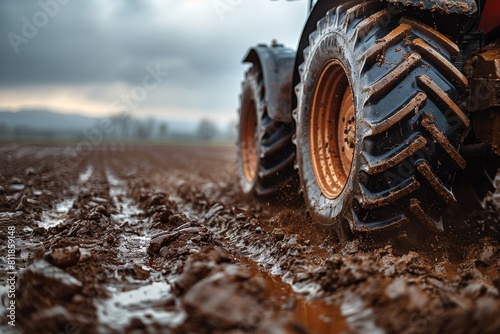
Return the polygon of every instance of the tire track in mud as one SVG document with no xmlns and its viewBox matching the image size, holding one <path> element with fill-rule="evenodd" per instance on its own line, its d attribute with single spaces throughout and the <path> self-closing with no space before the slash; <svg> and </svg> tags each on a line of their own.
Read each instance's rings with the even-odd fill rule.
<svg viewBox="0 0 500 334">
<path fill-rule="evenodd" d="M 0 228 L 4 231 L 9 226 L 16 227 L 16 249 L 22 250 L 16 253 L 16 265 L 18 269 L 26 268 L 27 263 L 32 260 L 32 254 L 42 245 L 31 236 L 41 233 L 38 222 L 44 221 L 44 213 L 54 211 L 54 207 L 65 211 L 70 202 L 63 203 L 71 193 L 70 186 L 78 174 L 76 170 L 65 168 L 71 159 L 62 155 L 63 148 L 39 146 L 33 147 L 20 144 L 16 145 L 0 145 L 1 150 L 0 157 L 1 161 L 0 168 Z M 0 250 L 4 253 L 6 244 L 2 243 Z M 2 256 L 2 265 L 6 264 L 5 256 Z M 3 279 L 5 272 L 1 271 L 0 278 Z"/>
<path fill-rule="evenodd" d="M 110 298 L 97 304 L 97 311 L 100 329 L 105 331 L 114 330 L 121 332 L 130 325 L 135 326 L 139 323 L 145 328 L 158 326 L 168 328 L 173 328 L 183 320 L 183 312 L 176 310 L 166 310 L 164 306 L 172 304 L 174 297 L 170 285 L 163 280 L 160 271 L 155 270 L 148 265 L 149 259 L 146 252 L 147 247 L 151 238 L 150 224 L 147 220 L 143 220 L 144 212 L 140 209 L 132 198 L 127 195 L 129 191 L 127 182 L 123 179 L 117 177 L 110 169 L 106 169 L 106 177 L 110 188 L 109 192 L 116 212 L 111 215 L 123 232 L 119 237 L 117 248 L 118 252 L 117 257 L 124 266 L 115 270 L 115 276 L 122 276 L 122 283 L 109 285 L 108 290 Z"/>
<path fill-rule="evenodd" d="M 74 163 L 72 157 L 62 155 L 63 147 L 41 146 L 34 147 L 21 144 L 9 150 L 2 150 L 0 157 L 2 164 L 0 164 L 0 217 L 1 239 L 5 241 L 3 232 L 9 226 L 15 228 L 15 239 L 16 252 L 14 268 L 18 274 L 16 278 L 19 284 L 19 274 L 43 252 L 43 243 L 40 237 L 46 229 L 39 227 L 38 222 L 43 220 L 44 212 L 53 211 L 55 205 L 72 194 L 70 188 L 78 174 L 78 164 L 75 169 L 67 167 Z M 2 267 L 6 268 L 6 243 L 2 242 L 0 249 Z M 2 283 L 0 290 L 3 306 L 6 301 L 4 291 L 5 287 Z M 5 319 L 0 320 L 0 331 L 6 329 Z M 6 270 L 1 270 L 0 275 L 1 281 L 5 280 Z"/>
<path fill-rule="evenodd" d="M 70 192 L 72 195 L 59 201 L 54 204 L 52 209 L 47 211 L 43 211 L 41 219 L 38 223 L 38 226 L 46 229 L 52 227 L 56 226 L 64 222 L 76 199 L 76 194 L 83 188 L 85 188 L 87 182 L 88 182 L 94 171 L 93 166 L 89 164 L 84 170 L 79 172 L 76 185 L 72 185 L 70 188 Z M 90 189 L 86 189 L 87 191 Z"/>
<path fill-rule="evenodd" d="M 68 244 L 78 243 L 81 251 L 91 257 L 98 253 L 106 260 L 101 263 L 109 278 L 103 281 L 99 288 L 100 292 L 92 296 L 95 300 L 94 304 L 83 307 L 97 320 L 95 329 L 101 332 L 122 331 L 134 321 L 139 321 L 145 326 L 162 324 L 170 328 L 175 324 L 181 313 L 177 311 L 173 313 L 162 310 L 163 305 L 172 303 L 168 284 L 164 283 L 159 272 L 147 267 L 148 257 L 145 250 L 150 238 L 148 234 L 147 223 L 141 219 L 143 212 L 128 195 L 127 183 L 116 174 L 128 174 L 117 168 L 113 160 L 104 161 L 103 154 L 108 153 L 104 151 L 97 153 L 90 159 L 88 168 L 80 174 L 77 198 L 66 216 L 74 216 L 73 221 L 68 221 L 70 228 L 66 235 L 76 237 L 69 241 L 59 240 L 56 236 L 56 241 L 49 244 L 53 249 Z M 78 232 L 93 219 L 99 219 L 95 223 L 104 224 L 103 219 L 112 233 L 101 232 L 104 236 L 104 246 L 112 247 L 113 251 L 106 251 L 102 255 L 102 250 L 96 249 L 103 244 L 102 240 L 85 238 L 85 233 Z M 77 329 L 86 328 L 86 324 L 78 324 Z M 90 273 L 95 274 L 95 268 L 90 268 Z M 93 284 L 92 280 L 83 286 Z M 119 167 L 124 161 L 118 160 Z"/>
<path fill-rule="evenodd" d="M 103 261 L 103 266 L 109 277 L 100 285 L 100 289 L 104 290 L 101 295 L 97 295 L 94 301 L 95 311 L 95 331 L 100 332 L 123 332 L 139 323 L 145 328 L 149 326 L 166 326 L 170 328 L 182 319 L 182 314 L 178 311 L 169 312 L 164 306 L 172 304 L 173 298 L 169 284 L 165 283 L 161 277 L 161 272 L 154 270 L 147 265 L 148 259 L 146 249 L 150 239 L 148 232 L 148 223 L 142 219 L 144 213 L 128 195 L 128 184 L 115 173 L 113 164 L 103 159 L 106 150 L 97 154 L 95 172 L 97 176 L 92 175 L 90 179 L 91 183 L 90 189 L 96 194 L 96 182 L 106 191 L 100 193 L 98 199 L 104 199 L 108 205 L 104 207 L 95 207 L 91 215 L 97 212 L 108 216 L 110 225 L 106 233 L 104 246 L 112 247 L 113 251 L 107 251 L 107 261 Z M 82 191 L 85 199 L 88 191 L 85 187 Z M 90 203 L 94 206 L 95 197 L 91 197 Z"/>
<path fill-rule="evenodd" d="M 60 273 L 57 282 L 62 285 L 76 278 L 78 283 L 72 287 L 76 290 L 69 302 L 53 291 L 46 296 L 33 292 L 25 298 L 20 297 L 20 321 L 29 324 L 33 318 L 38 319 L 41 315 L 52 323 L 45 323 L 44 331 L 49 332 L 54 330 L 91 331 L 109 332 L 117 326 L 123 325 L 123 320 L 129 322 L 137 314 L 136 305 L 141 305 L 143 314 L 158 315 L 152 318 L 162 318 L 164 314 L 150 310 L 146 301 L 136 304 L 124 299 L 128 296 L 139 296 L 148 291 L 153 295 L 152 301 L 159 302 L 157 292 L 164 291 L 167 285 L 163 288 L 145 281 L 151 275 L 135 263 L 147 259 L 145 246 L 149 238 L 137 236 L 141 222 L 137 217 L 143 212 L 135 207 L 132 200 L 126 196 L 126 184 L 107 168 L 102 152 L 93 155 L 87 162 L 87 167 L 79 173 L 73 189 L 74 197 L 61 201 L 71 203 L 61 212 L 56 212 L 59 205 L 53 210 L 60 221 L 39 232 L 45 240 L 37 258 L 44 258 L 53 264 L 62 268 L 70 275 Z M 20 284 L 28 291 L 33 284 L 41 284 L 31 276 L 39 276 L 44 285 L 54 278 L 44 275 L 54 270 L 45 262 L 34 262 L 41 264 L 42 269 L 27 269 L 20 279 Z M 49 297 L 49 306 L 45 300 L 44 310 L 27 306 L 32 302 L 42 300 Z M 73 310 L 72 314 L 64 313 L 61 317 L 61 305 Z M 129 244 L 134 246 L 137 252 L 130 252 Z M 27 324 L 24 330 L 36 330 Z M 136 278 L 138 272 L 147 277 Z M 121 301 L 121 306 L 117 306 L 117 301 Z M 118 331 L 124 328 L 118 327 Z"/>
</svg>

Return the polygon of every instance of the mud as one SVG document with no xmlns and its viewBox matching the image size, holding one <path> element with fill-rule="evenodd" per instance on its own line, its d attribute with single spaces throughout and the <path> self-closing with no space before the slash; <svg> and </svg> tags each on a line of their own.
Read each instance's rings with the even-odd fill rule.
<svg viewBox="0 0 500 334">
<path fill-rule="evenodd" d="M 488 198 L 488 209 L 460 219 L 451 215 L 445 226 L 457 226 L 439 239 L 429 235 L 428 244 L 412 249 L 397 248 L 387 245 L 368 249 L 358 239 L 341 246 L 331 228 L 312 222 L 304 208 L 298 205 L 258 202 L 241 195 L 237 187 L 234 148 L 109 145 L 97 148 L 78 159 L 66 153 L 63 147 L 2 144 L 0 149 L 0 217 L 2 266 L 8 268 L 7 248 L 9 227 L 15 227 L 15 327 L 8 325 L 10 319 L 3 315 L 0 321 L 0 332 L 73 333 L 336 333 L 495 333 L 500 332 L 500 308 L 499 193 Z M 7 285 L 3 283 L 0 292 L 4 308 L 10 302 Z M 0 273 L 2 282 L 8 278 L 7 269 Z"/>
<path fill-rule="evenodd" d="M 416 7 L 418 9 L 423 10 L 427 10 L 433 12 L 435 11 L 441 14 L 462 14 L 471 15 L 477 12 L 477 5 L 475 1 L 467 0 L 453 1 L 455 0 L 441 0 L 429 1 L 425 0 L 421 1 L 409 0 L 389 0 L 389 2 L 397 4 L 401 4 L 404 6 Z"/>
</svg>

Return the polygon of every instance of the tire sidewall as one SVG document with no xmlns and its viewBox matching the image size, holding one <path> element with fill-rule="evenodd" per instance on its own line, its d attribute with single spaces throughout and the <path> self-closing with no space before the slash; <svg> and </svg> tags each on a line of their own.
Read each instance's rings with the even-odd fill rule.
<svg viewBox="0 0 500 334">
<path fill-rule="evenodd" d="M 357 184 L 354 179 L 360 163 L 359 158 L 360 151 L 359 146 L 362 131 L 359 113 L 361 109 L 359 102 L 362 91 L 359 86 L 359 71 L 356 65 L 355 56 L 344 33 L 340 29 L 320 34 L 317 41 L 312 47 L 309 55 L 305 60 L 302 79 L 302 85 L 300 90 L 301 96 L 298 103 L 297 142 L 297 154 L 301 180 L 305 199 L 312 214 L 321 224 L 337 224 L 339 219 L 343 220 L 352 221 L 351 207 Z M 341 193 L 334 199 L 326 198 L 322 193 L 316 181 L 313 168 L 309 143 L 310 138 L 309 131 L 312 100 L 319 75 L 326 64 L 333 59 L 338 60 L 343 66 L 352 89 L 356 116 L 356 141 L 351 169 L 345 186 Z"/>
</svg>

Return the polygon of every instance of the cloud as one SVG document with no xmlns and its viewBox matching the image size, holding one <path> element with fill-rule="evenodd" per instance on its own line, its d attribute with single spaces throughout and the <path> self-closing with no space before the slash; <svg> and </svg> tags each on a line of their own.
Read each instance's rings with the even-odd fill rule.
<svg viewBox="0 0 500 334">
<path fill-rule="evenodd" d="M 34 14 L 42 10 L 36 1 L 14 1 L 0 0 L 0 69 L 0 96 L 11 94 L 20 100 L 0 99 L 0 108 L 10 108 L 34 102 L 29 93 L 38 90 L 54 96 L 66 95 L 65 100 L 39 94 L 40 102 L 54 108 L 97 112 L 96 106 L 103 106 L 103 114 L 120 92 L 125 93 L 141 83 L 146 73 L 145 68 L 159 64 L 170 73 L 169 77 L 141 103 L 136 112 L 145 115 L 165 115 L 179 118 L 185 112 L 210 116 L 221 119 L 234 118 L 244 67 L 239 63 L 248 47 L 263 42 L 269 42 L 274 38 L 294 47 L 297 42 L 306 14 L 306 2 L 273 2 L 266 0 L 243 0 L 239 1 L 215 0 L 151 0 L 147 1 L 131 0 L 126 1 L 102 0 L 69 0 L 68 4 L 61 5 L 57 14 L 26 44 L 19 45 L 19 52 L 15 54 L 7 36 L 10 31 L 22 36 L 23 16 L 32 21 Z M 235 4 L 220 17 L 214 6 L 217 1 Z M 72 104 L 71 96 L 79 96 Z M 40 0 L 46 2 L 57 0 Z"/>
</svg>

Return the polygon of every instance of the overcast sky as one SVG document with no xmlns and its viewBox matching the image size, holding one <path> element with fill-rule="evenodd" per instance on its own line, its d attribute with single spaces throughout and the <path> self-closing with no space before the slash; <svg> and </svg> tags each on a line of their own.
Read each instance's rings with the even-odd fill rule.
<svg viewBox="0 0 500 334">
<path fill-rule="evenodd" d="M 15 110 L 26 107 L 41 107 L 62 112 L 106 116 L 118 109 L 116 101 L 124 96 L 135 96 L 129 104 L 135 106 L 133 113 L 140 117 L 155 117 L 179 120 L 197 120 L 204 115 L 222 123 L 235 118 L 244 67 L 240 62 L 249 46 L 264 42 L 268 43 L 274 38 L 288 46 L 295 48 L 306 16 L 307 0 L 294 2 L 259 0 L 22 0 L 0 0 L 0 109 Z M 161 70 L 160 85 L 151 77 L 146 77 L 154 69 Z M 143 85 L 145 78 L 148 90 L 133 89 Z M 44 10 L 39 3 L 53 3 Z"/>
</svg>

